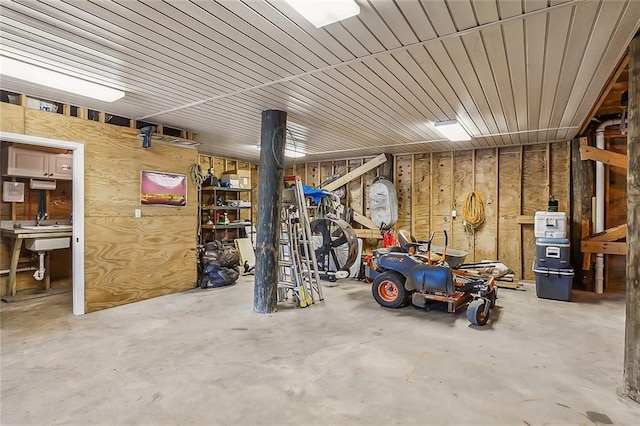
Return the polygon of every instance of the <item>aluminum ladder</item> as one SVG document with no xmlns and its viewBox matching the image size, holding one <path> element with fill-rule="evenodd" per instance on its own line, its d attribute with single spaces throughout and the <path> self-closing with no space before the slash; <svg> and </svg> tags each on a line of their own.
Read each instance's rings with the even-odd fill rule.
<svg viewBox="0 0 640 426">
<path fill-rule="evenodd" d="M 287 299 L 289 289 L 295 294 L 297 304 L 301 307 L 305 307 L 318 301 L 324 300 L 320 281 L 320 276 L 314 249 L 311 243 L 311 230 L 300 176 L 285 176 L 285 184 L 292 184 L 292 188 L 284 190 L 284 194 L 281 215 L 281 229 L 279 243 L 279 266 L 278 301 L 283 301 Z"/>
</svg>

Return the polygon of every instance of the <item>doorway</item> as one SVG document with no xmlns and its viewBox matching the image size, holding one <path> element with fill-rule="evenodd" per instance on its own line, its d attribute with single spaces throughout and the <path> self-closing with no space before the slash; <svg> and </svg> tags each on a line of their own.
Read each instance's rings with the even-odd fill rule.
<svg viewBox="0 0 640 426">
<path fill-rule="evenodd" d="M 70 150 L 73 155 L 72 201 L 73 221 L 72 238 L 71 243 L 73 248 L 72 267 L 72 309 L 74 315 L 81 315 L 85 314 L 84 273 L 84 143 L 66 141 L 0 131 L 0 140 L 8 142 Z"/>
</svg>

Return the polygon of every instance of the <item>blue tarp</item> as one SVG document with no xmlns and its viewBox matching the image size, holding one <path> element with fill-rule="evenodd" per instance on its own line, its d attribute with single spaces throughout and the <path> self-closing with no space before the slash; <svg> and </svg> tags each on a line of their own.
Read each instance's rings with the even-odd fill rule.
<svg viewBox="0 0 640 426">
<path fill-rule="evenodd" d="M 302 184 L 304 196 L 308 196 L 313 197 L 313 201 L 317 204 L 322 198 L 329 195 L 330 194 L 329 192 L 324 190 L 311 187 Z"/>
</svg>

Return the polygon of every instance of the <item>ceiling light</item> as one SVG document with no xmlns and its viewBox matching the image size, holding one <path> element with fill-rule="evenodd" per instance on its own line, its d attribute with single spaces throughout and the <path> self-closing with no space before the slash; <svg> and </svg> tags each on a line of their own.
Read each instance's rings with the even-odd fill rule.
<svg viewBox="0 0 640 426">
<path fill-rule="evenodd" d="M 354 0 L 284 0 L 293 8 L 317 28 L 360 14 L 360 9 Z"/>
<path fill-rule="evenodd" d="M 124 97 L 125 92 L 55 71 L 43 68 L 30 64 L 5 57 L 0 57 L 0 74 L 17 79 L 22 80 L 67 92 L 107 102 L 112 102 Z"/>
<path fill-rule="evenodd" d="M 471 140 L 471 137 L 467 131 L 455 120 L 449 120 L 451 121 L 440 122 L 434 123 L 434 128 L 445 137 L 451 141 L 466 141 Z"/>
</svg>

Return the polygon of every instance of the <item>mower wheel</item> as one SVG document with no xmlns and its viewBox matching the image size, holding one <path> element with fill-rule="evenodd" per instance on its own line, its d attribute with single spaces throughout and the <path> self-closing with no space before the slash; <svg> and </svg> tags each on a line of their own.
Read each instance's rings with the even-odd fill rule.
<svg viewBox="0 0 640 426">
<path fill-rule="evenodd" d="M 484 314 L 485 307 L 486 301 L 482 299 L 477 299 L 468 304 L 467 311 L 466 310 L 468 320 L 474 325 L 478 326 L 482 326 L 486 324 L 489 318 L 489 314 Z"/>
<path fill-rule="evenodd" d="M 398 308 L 402 306 L 406 303 L 407 292 L 404 286 L 405 278 L 401 274 L 391 271 L 387 271 L 377 276 L 374 280 L 372 286 L 372 293 L 374 298 L 381 306 L 389 308 Z"/>
</svg>

